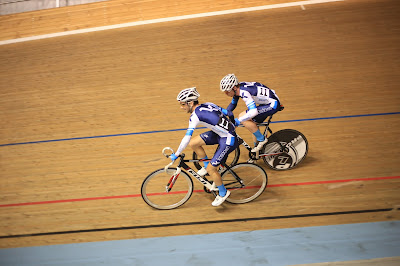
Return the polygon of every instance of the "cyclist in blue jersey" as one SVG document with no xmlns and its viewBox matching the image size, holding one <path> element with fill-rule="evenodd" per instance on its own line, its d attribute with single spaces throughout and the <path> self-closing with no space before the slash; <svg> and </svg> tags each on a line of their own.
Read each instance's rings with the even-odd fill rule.
<svg viewBox="0 0 400 266">
<path fill-rule="evenodd" d="M 235 131 L 235 127 L 228 117 L 222 112 L 222 108 L 212 103 L 205 103 L 201 104 L 197 101 L 200 95 L 197 91 L 195 87 L 182 90 L 177 96 L 181 109 L 191 114 L 188 128 L 176 152 L 170 156 L 171 160 L 175 161 L 181 153 L 188 145 L 195 151 L 199 158 L 208 159 L 204 149 L 202 145 L 214 145 L 219 144 L 219 146 L 210 162 L 205 162 L 205 167 L 199 170 L 198 174 L 202 176 L 208 173 L 218 188 L 219 194 L 212 203 L 213 206 L 220 206 L 230 194 L 223 184 L 218 169 L 221 162 L 225 162 L 229 154 L 238 147 L 238 139 Z M 203 125 L 212 130 L 203 133 L 197 136 L 192 139 L 193 132 L 198 125 Z"/>
<path fill-rule="evenodd" d="M 252 150 L 252 152 L 257 152 L 269 141 L 259 130 L 256 123 L 261 123 L 269 116 L 279 111 L 281 105 L 279 99 L 274 90 L 270 89 L 266 86 L 257 82 L 240 82 L 239 84 L 237 77 L 233 74 L 229 74 L 220 80 L 220 89 L 228 96 L 233 98 L 226 110 L 231 113 L 236 108 L 239 98 L 242 98 L 248 109 L 239 114 L 239 118 L 235 118 L 235 127 L 242 123 L 254 136 L 255 147 Z"/>
</svg>

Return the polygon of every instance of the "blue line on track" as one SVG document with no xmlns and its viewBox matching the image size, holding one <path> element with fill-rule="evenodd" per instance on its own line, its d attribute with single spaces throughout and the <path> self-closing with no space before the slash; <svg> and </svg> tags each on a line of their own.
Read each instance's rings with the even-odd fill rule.
<svg viewBox="0 0 400 266">
<path fill-rule="evenodd" d="M 187 130 L 187 128 L 182 129 L 173 129 L 167 130 L 149 131 L 129 133 L 115 134 L 84 137 L 69 138 L 48 140 L 25 142 L 16 143 L 0 144 L 0 147 L 9 146 L 19 145 L 32 144 L 46 143 L 51 142 L 65 141 L 74 140 L 91 139 L 96 138 L 117 137 L 122 136 L 137 135 L 146 134 L 161 133 Z M 400 112 L 392 112 L 390 113 L 365 114 L 358 115 L 342 116 L 329 117 L 315 118 L 302 119 L 292 120 L 272 121 L 271 123 L 283 123 L 294 122 L 311 121 L 320 120 L 335 119 L 348 118 L 361 117 L 374 116 L 391 115 L 400 114 Z M 200 127 L 197 129 L 203 129 L 207 127 Z"/>
</svg>

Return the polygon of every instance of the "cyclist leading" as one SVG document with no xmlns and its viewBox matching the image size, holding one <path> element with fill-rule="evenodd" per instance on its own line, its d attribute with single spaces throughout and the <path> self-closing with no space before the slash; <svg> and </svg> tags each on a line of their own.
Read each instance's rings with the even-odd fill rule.
<svg viewBox="0 0 400 266">
<path fill-rule="evenodd" d="M 255 152 L 259 151 L 268 140 L 259 130 L 256 123 L 261 123 L 269 116 L 280 110 L 281 106 L 280 101 L 274 90 L 273 90 L 262 84 L 257 82 L 240 82 L 239 84 L 237 77 L 233 74 L 228 74 L 220 80 L 220 90 L 233 99 L 227 108 L 230 113 L 236 108 L 239 98 L 242 98 L 248 109 L 239 114 L 239 118 L 235 118 L 235 127 L 242 123 L 253 135 L 255 146 L 251 151 Z"/>
<path fill-rule="evenodd" d="M 209 102 L 201 104 L 197 101 L 200 95 L 197 91 L 195 87 L 182 90 L 178 95 L 177 98 L 182 109 L 190 114 L 189 125 L 185 135 L 182 140 L 175 154 L 170 155 L 171 160 L 175 161 L 184 149 L 189 145 L 198 156 L 197 158 L 208 159 L 202 145 L 214 145 L 219 144 L 219 146 L 210 162 L 205 162 L 205 167 L 199 170 L 198 174 L 202 176 L 208 173 L 218 188 L 219 194 L 212 203 L 212 206 L 220 206 L 230 194 L 223 184 L 221 177 L 218 170 L 220 163 L 226 161 L 228 155 L 238 147 L 238 141 L 234 126 L 227 116 L 222 112 L 222 108 L 214 104 Z M 211 130 L 196 136 L 192 140 L 193 130 L 199 125 L 204 125 Z"/>
</svg>

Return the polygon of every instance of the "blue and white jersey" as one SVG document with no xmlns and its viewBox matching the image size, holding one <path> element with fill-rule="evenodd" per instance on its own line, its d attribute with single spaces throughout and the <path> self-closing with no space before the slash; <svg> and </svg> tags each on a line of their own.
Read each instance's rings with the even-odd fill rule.
<svg viewBox="0 0 400 266">
<path fill-rule="evenodd" d="M 226 144 L 230 146 L 234 145 L 235 139 L 236 138 L 235 127 L 226 115 L 222 112 L 222 108 L 215 104 L 209 102 L 198 105 L 193 112 L 190 117 L 189 124 L 186 134 L 182 140 L 180 145 L 178 149 L 175 154 L 178 157 L 188 144 L 192 136 L 194 131 L 198 125 L 203 125 L 210 129 L 217 134 L 222 138 L 226 138 Z"/>
<path fill-rule="evenodd" d="M 240 96 L 234 96 L 230 104 L 226 110 L 232 111 L 236 108 L 239 98 L 242 98 L 246 105 L 248 109 L 248 111 L 245 116 L 239 117 L 240 122 L 251 119 L 251 118 L 255 117 L 258 113 L 257 109 L 257 105 L 270 105 L 274 109 L 278 108 L 279 103 L 279 99 L 275 92 L 275 91 L 260 83 L 256 82 L 239 82 L 240 90 L 239 92 Z"/>
</svg>

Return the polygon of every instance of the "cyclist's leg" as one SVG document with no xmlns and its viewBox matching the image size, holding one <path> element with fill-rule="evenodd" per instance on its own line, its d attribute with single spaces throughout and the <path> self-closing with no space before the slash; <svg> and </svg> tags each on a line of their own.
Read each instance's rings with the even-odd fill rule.
<svg viewBox="0 0 400 266">
<path fill-rule="evenodd" d="M 252 133 L 256 132 L 258 129 L 258 128 L 255 122 L 251 120 L 245 120 L 247 121 L 243 121 L 242 123 L 244 126 L 246 128 Z M 243 111 L 243 112 L 239 114 L 239 118 L 240 117 L 246 114 L 247 112 L 248 111 Z"/>
<path fill-rule="evenodd" d="M 210 162 L 210 163 L 207 168 L 207 171 L 212 178 L 216 185 L 217 186 L 223 186 L 221 176 L 218 170 L 221 163 L 226 161 L 229 154 L 233 151 L 238 147 L 238 143 L 237 138 L 233 137 L 229 139 L 227 138 L 219 138 L 219 146 Z M 230 145 L 227 144 L 232 144 Z"/>
<path fill-rule="evenodd" d="M 276 104 L 272 106 L 269 104 L 270 105 L 261 105 L 257 107 L 258 113 L 259 114 L 254 117 L 253 117 L 252 121 L 256 126 L 256 123 L 262 123 L 268 117 L 272 115 L 278 111 L 278 107 L 276 106 L 280 106 Z M 265 137 L 259 130 L 257 126 L 257 131 L 253 132 L 253 134 L 255 137 L 257 142 L 255 142 L 255 148 L 251 151 L 254 152 L 259 151 L 268 140 Z"/>
<path fill-rule="evenodd" d="M 267 117 L 268 117 L 274 114 L 279 111 L 280 105 L 278 104 L 273 106 L 269 104 L 267 105 L 261 105 L 257 107 L 258 113 L 258 115 L 253 118 L 253 121 L 257 123 L 261 123 L 265 121 Z"/>
<path fill-rule="evenodd" d="M 199 136 L 194 136 L 190 141 L 188 145 L 197 155 L 199 159 L 200 157 L 201 159 L 205 158 L 207 156 L 205 151 L 203 147 L 203 145 L 206 145 L 205 141 Z"/>
<path fill-rule="evenodd" d="M 226 160 L 229 154 L 237 148 L 238 144 L 237 138 L 232 136 L 231 138 L 220 138 L 219 147 L 213 157 L 210 163 L 207 168 L 208 173 L 213 180 L 215 184 L 218 188 L 219 194 L 216 198 L 212 203 L 213 206 L 218 206 L 224 202 L 230 195 L 230 191 L 227 190 L 223 184 L 221 176 L 219 172 L 219 165 Z"/>
<path fill-rule="evenodd" d="M 243 121 L 242 123 L 246 129 L 247 128 L 252 134 L 254 143 L 256 144 L 257 142 L 262 141 L 265 139 L 263 135 L 259 130 L 257 123 L 261 123 L 269 116 L 266 112 L 261 112 L 266 110 L 265 109 L 266 105 L 262 105 L 257 107 L 258 111 L 258 115 L 249 120 Z M 247 111 L 243 111 L 239 116 L 243 116 Z"/>
<path fill-rule="evenodd" d="M 257 138 L 259 130 L 256 123 L 254 121 L 250 120 L 245 120 L 247 121 L 243 121 L 242 123 L 246 129 L 248 129 L 252 134 L 252 138 L 254 143 L 256 144 L 257 142 Z M 246 113 L 244 112 L 239 115 Z"/>
<path fill-rule="evenodd" d="M 203 147 L 203 145 L 213 145 L 218 144 L 219 139 L 217 138 L 218 136 L 215 132 L 211 131 L 207 131 L 191 139 L 189 143 L 189 145 L 192 149 L 197 155 L 197 158 L 202 159 L 208 159 L 207 155 Z M 204 162 L 204 166 L 206 169 L 209 163 L 210 162 Z M 205 175 L 206 173 L 204 169 L 201 173 L 201 175 Z"/>
</svg>

